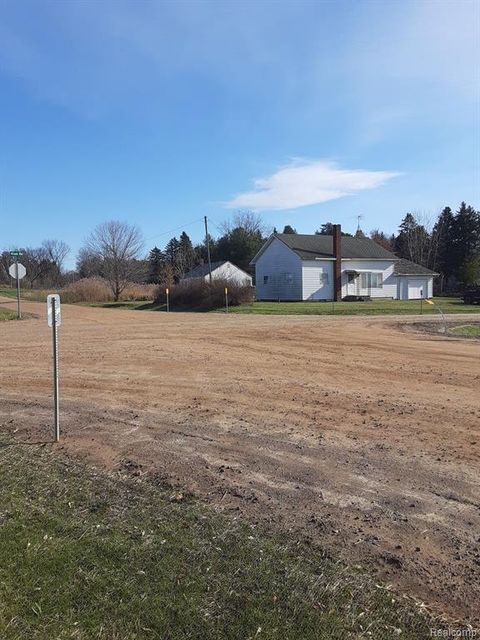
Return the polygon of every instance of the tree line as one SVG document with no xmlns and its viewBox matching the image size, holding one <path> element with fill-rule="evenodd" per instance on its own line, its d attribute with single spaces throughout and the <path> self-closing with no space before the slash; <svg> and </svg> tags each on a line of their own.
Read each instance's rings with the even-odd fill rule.
<svg viewBox="0 0 480 640">
<path fill-rule="evenodd" d="M 426 215 L 407 213 L 402 220 L 396 234 L 387 235 L 379 229 L 372 230 L 369 234 L 370 238 L 399 257 L 406 259 L 426 267 L 439 274 L 437 282 L 437 290 L 443 291 L 480 283 L 480 212 L 463 202 L 455 212 L 449 207 L 445 207 L 432 222 Z M 322 235 L 331 235 L 333 223 L 327 222 L 314 233 Z M 282 233 L 296 233 L 296 229 L 290 225 L 286 225 Z M 361 238 L 367 237 L 360 227 L 354 235 Z M 342 235 L 351 235 L 342 231 Z"/>
<path fill-rule="evenodd" d="M 194 267 L 207 262 L 207 238 L 195 245 L 185 231 L 169 240 L 164 247 L 153 246 L 146 256 L 142 254 L 144 243 L 141 232 L 136 226 L 111 220 L 97 226 L 87 239 L 78 253 L 75 270 L 69 272 L 64 269 L 64 261 L 70 250 L 64 242 L 57 240 L 46 240 L 37 248 L 27 247 L 22 250 L 21 260 L 27 269 L 26 286 L 44 288 L 59 287 L 75 279 L 100 276 L 108 282 L 116 300 L 130 282 L 141 282 L 172 286 Z M 377 228 L 368 234 L 371 239 L 398 256 L 425 266 L 438 273 L 437 288 L 443 291 L 471 285 L 480 282 L 480 213 L 463 201 L 456 212 L 446 206 L 432 222 L 424 216 L 407 213 L 401 221 L 396 234 L 389 235 Z M 250 262 L 272 231 L 264 223 L 259 215 L 248 211 L 236 213 L 231 220 L 222 223 L 219 237 L 208 236 L 208 243 L 212 262 L 229 260 L 246 271 L 250 271 Z M 12 261 L 9 250 L 0 254 L 0 282 L 9 282 L 8 269 Z M 331 236 L 333 223 L 325 222 L 314 233 Z M 297 233 L 293 226 L 286 224 L 281 233 Z M 360 227 L 354 236 L 366 237 Z"/>
</svg>

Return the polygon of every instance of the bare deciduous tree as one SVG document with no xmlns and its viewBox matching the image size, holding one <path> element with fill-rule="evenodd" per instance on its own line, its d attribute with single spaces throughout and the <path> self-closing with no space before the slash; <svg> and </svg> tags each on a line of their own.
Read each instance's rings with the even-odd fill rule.
<svg viewBox="0 0 480 640">
<path fill-rule="evenodd" d="M 53 239 L 50 239 L 43 241 L 42 246 L 48 259 L 55 264 L 59 271 L 62 272 L 64 263 L 66 257 L 70 251 L 70 248 L 65 242 Z"/>
<path fill-rule="evenodd" d="M 110 221 L 105 223 L 98 225 L 87 240 L 84 248 L 90 255 L 94 256 L 100 260 L 101 275 L 106 279 L 111 288 L 115 301 L 119 300 L 121 294 L 128 284 L 135 276 L 137 265 L 136 260 L 143 246 L 143 238 L 138 227 L 117 221 Z"/>
<path fill-rule="evenodd" d="M 242 210 L 235 212 L 232 219 L 222 223 L 221 228 L 224 234 L 228 234 L 237 228 L 242 228 L 249 234 L 259 234 L 263 236 L 270 232 L 260 215 L 254 212 L 246 210 Z"/>
</svg>

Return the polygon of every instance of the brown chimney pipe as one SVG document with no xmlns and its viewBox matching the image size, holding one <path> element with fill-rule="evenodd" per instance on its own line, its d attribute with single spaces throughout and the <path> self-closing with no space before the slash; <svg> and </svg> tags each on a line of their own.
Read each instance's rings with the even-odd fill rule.
<svg viewBox="0 0 480 640">
<path fill-rule="evenodd" d="M 341 224 L 333 224 L 333 250 L 334 264 L 333 269 L 334 273 L 333 278 L 333 287 L 334 301 L 341 301 L 342 297 L 341 288 Z"/>
</svg>

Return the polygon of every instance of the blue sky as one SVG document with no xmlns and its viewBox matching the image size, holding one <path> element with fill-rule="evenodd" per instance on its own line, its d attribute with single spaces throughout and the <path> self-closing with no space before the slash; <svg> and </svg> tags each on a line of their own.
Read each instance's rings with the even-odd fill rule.
<svg viewBox="0 0 480 640">
<path fill-rule="evenodd" d="M 63 238 L 73 249 L 68 266 L 74 265 L 74 253 L 96 224 L 112 218 L 136 223 L 147 237 L 146 248 L 163 243 L 183 226 L 195 241 L 201 238 L 203 214 L 219 224 L 238 208 L 258 210 L 272 227 L 290 223 L 302 232 L 312 232 L 325 221 L 340 222 L 348 230 L 355 230 L 357 214 L 363 215 L 362 226 L 393 232 L 407 210 L 433 216 L 446 204 L 456 207 L 462 199 L 479 207 L 479 36 L 480 3 L 468 0 L 429 1 L 222 2 L 58 1 L 0 0 L 0 247 L 37 244 L 46 238 Z"/>
</svg>

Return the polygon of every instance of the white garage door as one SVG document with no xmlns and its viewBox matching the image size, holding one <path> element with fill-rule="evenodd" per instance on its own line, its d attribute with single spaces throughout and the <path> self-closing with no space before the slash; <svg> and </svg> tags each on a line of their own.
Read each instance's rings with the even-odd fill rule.
<svg viewBox="0 0 480 640">
<path fill-rule="evenodd" d="M 408 280 L 408 299 L 418 299 L 427 297 L 427 292 L 425 282 L 418 280 Z"/>
</svg>

